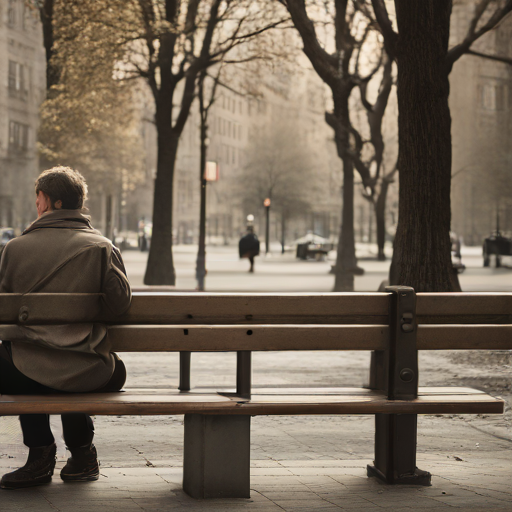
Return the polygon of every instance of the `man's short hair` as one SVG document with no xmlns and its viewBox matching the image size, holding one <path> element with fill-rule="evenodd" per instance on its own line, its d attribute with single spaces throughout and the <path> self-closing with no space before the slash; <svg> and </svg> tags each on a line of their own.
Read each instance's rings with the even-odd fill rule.
<svg viewBox="0 0 512 512">
<path fill-rule="evenodd" d="M 40 174 L 35 183 L 36 196 L 41 191 L 49 197 L 51 202 L 52 208 L 55 208 L 55 204 L 58 200 L 62 200 L 62 208 L 75 210 L 82 209 L 87 198 L 88 187 L 84 178 L 79 172 L 68 167 L 62 166 L 57 166 L 45 171 Z"/>
</svg>

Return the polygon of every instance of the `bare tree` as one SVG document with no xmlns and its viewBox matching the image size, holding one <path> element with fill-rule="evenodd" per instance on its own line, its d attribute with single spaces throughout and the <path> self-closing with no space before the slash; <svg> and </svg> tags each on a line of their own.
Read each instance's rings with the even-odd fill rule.
<svg viewBox="0 0 512 512">
<path fill-rule="evenodd" d="M 172 252 L 172 204 L 174 169 L 179 140 L 189 114 L 195 94 L 197 78 L 204 69 L 216 64 L 232 50 L 271 26 L 279 25 L 279 20 L 265 21 L 266 13 L 254 8 L 249 0 L 169 0 L 164 4 L 156 0 L 136 0 L 143 30 L 140 36 L 146 45 L 145 62 L 140 65 L 132 59 L 138 73 L 147 80 L 155 99 L 158 148 L 157 173 L 155 183 L 153 219 L 153 235 L 144 282 L 148 284 L 175 284 L 175 277 Z"/>
<path fill-rule="evenodd" d="M 398 33 L 394 30 L 384 0 L 372 0 L 372 4 L 384 38 L 386 52 L 398 62 L 399 153 L 398 167 L 400 171 L 399 216 L 390 282 L 414 287 L 418 291 L 459 291 L 460 285 L 451 265 L 450 244 L 451 122 L 448 100 L 449 90 L 448 76 L 455 61 L 471 50 L 471 44 L 498 24 L 512 9 L 512 0 L 501 1 L 481 0 L 477 5 L 465 39 L 453 48 L 448 48 L 452 1 L 448 0 L 425 0 L 418 2 L 395 0 Z"/>
<path fill-rule="evenodd" d="M 46 16 L 52 16 L 48 23 L 51 27 L 49 41 L 45 38 L 47 48 L 48 94 L 40 109 L 41 122 L 38 135 L 38 147 L 44 165 L 66 164 L 77 168 L 86 175 L 91 184 L 110 194 L 120 189 L 122 180 L 126 186 L 131 186 L 141 177 L 143 150 L 137 129 L 134 112 L 130 105 L 133 99 L 131 84 L 113 79 L 113 72 L 119 55 L 111 39 L 112 35 L 106 26 L 98 27 L 93 31 L 87 30 L 87 20 L 77 19 L 69 3 L 58 1 L 54 3 L 47 0 L 40 5 Z M 46 11 L 51 8 L 51 15 Z"/>
<path fill-rule="evenodd" d="M 374 151 L 364 163 L 369 171 L 373 169 L 372 176 L 375 188 L 368 193 L 365 189 L 362 194 L 372 202 L 376 218 L 378 257 L 380 261 L 386 259 L 384 252 L 386 230 L 385 221 L 387 193 L 390 185 L 394 180 L 394 176 L 397 170 L 397 163 L 386 172 L 384 166 L 384 159 L 385 141 L 383 133 L 383 121 L 393 84 L 393 60 L 384 52 L 382 57 L 383 63 L 381 70 L 382 75 L 378 92 L 373 104 L 368 98 L 368 79 L 361 81 L 359 87 L 362 104 L 366 112 L 369 130 L 369 140 Z"/>
<path fill-rule="evenodd" d="M 358 268 L 355 253 L 354 226 L 354 169 L 360 174 L 364 187 L 372 195 L 376 179 L 370 174 L 369 163 L 362 156 L 367 142 L 355 128 L 350 115 L 350 98 L 354 89 L 368 83 L 380 68 L 382 61 L 376 36 L 374 20 L 369 5 L 363 0 L 334 0 L 330 2 L 322 2 L 298 0 L 279 0 L 287 9 L 303 43 L 303 50 L 317 73 L 330 89 L 332 94 L 333 109 L 325 115 L 326 121 L 333 130 L 338 155 L 343 165 L 343 195 L 342 218 L 335 269 L 335 291 L 350 291 L 354 289 L 354 275 L 363 271 Z M 322 44 L 323 37 L 318 36 L 317 29 L 321 29 L 328 40 L 328 44 Z M 373 58 L 373 62 L 361 62 L 369 56 Z M 376 159 L 380 159 L 380 152 L 375 151 Z"/>
</svg>

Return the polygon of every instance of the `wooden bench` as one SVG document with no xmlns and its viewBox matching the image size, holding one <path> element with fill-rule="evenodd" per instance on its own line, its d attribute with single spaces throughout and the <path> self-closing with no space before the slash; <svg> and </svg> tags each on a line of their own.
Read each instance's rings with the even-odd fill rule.
<svg viewBox="0 0 512 512">
<path fill-rule="evenodd" d="M 442 293 L 416 294 L 411 287 L 391 287 L 384 293 L 280 294 L 232 294 L 140 293 L 134 295 L 131 309 L 120 318 L 101 313 L 98 295 L 74 294 L 0 295 L 0 323 L 39 324 L 81 322 L 94 319 L 108 324 L 113 350 L 120 352 L 157 352 L 178 351 L 182 353 L 181 388 L 190 387 L 186 362 L 192 352 L 237 351 L 236 389 L 213 392 L 207 389 L 177 390 L 128 389 L 121 393 L 30 396 L 0 396 L 0 415 L 79 412 L 97 415 L 161 415 L 184 414 L 184 491 L 196 498 L 225 497 L 250 497 L 250 417 L 257 415 L 308 415 L 375 414 L 375 462 L 368 469 L 368 476 L 376 476 L 388 483 L 430 484 L 430 474 L 416 468 L 417 414 L 486 414 L 503 412 L 504 401 L 477 390 L 459 387 L 441 388 L 418 388 L 418 350 L 457 349 L 512 349 L 512 293 Z M 251 384 L 251 351 L 286 351 L 291 350 L 372 350 L 369 388 L 348 388 L 252 389 Z"/>
</svg>

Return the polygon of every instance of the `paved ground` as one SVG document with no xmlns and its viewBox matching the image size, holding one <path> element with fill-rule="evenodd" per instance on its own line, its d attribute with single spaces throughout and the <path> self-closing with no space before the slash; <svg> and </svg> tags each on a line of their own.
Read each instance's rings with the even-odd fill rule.
<svg viewBox="0 0 512 512">
<path fill-rule="evenodd" d="M 334 276 L 328 272 L 334 262 L 335 254 L 330 252 L 328 261 L 302 261 L 296 259 L 294 253 L 281 254 L 278 246 L 272 246 L 273 251 L 268 258 L 263 255 L 256 258 L 254 274 L 248 274 L 249 260 L 239 260 L 237 248 L 232 246 L 207 247 L 207 264 L 206 291 L 235 292 L 239 291 L 272 292 L 286 291 L 291 292 L 331 292 L 334 284 Z M 480 248 L 463 248 L 463 262 L 467 268 L 459 277 L 463 291 L 512 291 L 512 268 L 483 268 L 483 261 Z M 364 276 L 355 276 L 355 291 L 376 291 L 382 281 L 388 277 L 389 261 L 379 262 L 374 259 L 375 247 L 357 243 L 359 265 L 365 269 Z M 197 247 L 193 245 L 175 246 L 174 257 L 177 277 L 176 288 L 182 290 L 194 290 L 196 286 L 195 273 L 195 262 L 197 254 Z M 141 287 L 146 266 L 147 254 L 136 251 L 125 251 L 123 255 L 132 285 Z M 512 265 L 512 258 L 504 259 L 504 264 Z"/>
<path fill-rule="evenodd" d="M 178 509 L 196 511 L 262 510 L 267 511 L 385 511 L 512 510 L 512 386 L 512 355 L 508 352 L 477 353 L 452 351 L 420 353 L 420 385 L 467 385 L 483 389 L 508 401 L 504 416 L 423 416 L 419 418 L 418 447 L 418 466 L 433 473 L 433 487 L 386 486 L 366 477 L 366 466 L 373 458 L 373 418 L 368 416 L 326 417 L 258 417 L 252 419 L 251 480 L 251 499 L 199 501 L 190 498 L 181 491 L 182 466 L 183 417 L 99 417 L 95 419 L 97 434 L 95 442 L 101 459 L 101 476 L 98 482 L 83 484 L 63 484 L 56 475 L 52 484 L 28 490 L 0 492 L 0 511 L 64 512 L 109 510 L 138 511 L 164 511 Z M 305 380 L 312 386 L 358 386 L 366 381 L 369 354 L 357 352 L 309 354 L 311 353 L 256 353 L 253 357 L 253 381 L 256 386 L 304 386 Z M 326 275 L 327 263 L 286 263 L 278 257 L 259 262 L 256 275 L 245 274 L 246 262 L 240 262 L 225 248 L 211 251 L 209 267 L 210 290 L 225 283 L 232 290 L 273 290 L 277 288 L 286 291 L 306 290 L 327 291 L 332 285 L 332 276 Z M 133 387 L 178 386 L 178 355 L 124 354 L 129 376 L 127 385 Z M 235 386 L 235 355 L 216 354 L 193 354 L 192 379 L 195 386 Z M 0 473 L 22 465 L 26 457 L 16 418 L 0 417 Z M 461 278 L 464 289 L 512 289 L 512 271 L 504 269 L 484 269 L 478 266 L 478 256 L 467 255 L 466 263 L 475 262 Z M 178 277 L 193 288 L 193 251 L 185 247 L 177 250 Z M 135 285 L 142 274 L 144 263 L 139 252 L 125 254 L 130 277 Z M 363 266 L 374 269 L 366 285 L 370 289 L 385 276 L 385 264 L 364 261 Z M 58 470 L 62 467 L 67 456 L 59 431 L 59 422 L 56 416 L 52 421 L 58 442 Z"/>
</svg>

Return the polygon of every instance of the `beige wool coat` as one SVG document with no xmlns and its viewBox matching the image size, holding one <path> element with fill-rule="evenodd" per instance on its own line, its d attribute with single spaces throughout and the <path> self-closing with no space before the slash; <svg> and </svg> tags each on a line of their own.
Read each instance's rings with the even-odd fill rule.
<svg viewBox="0 0 512 512">
<path fill-rule="evenodd" d="M 89 217 L 78 210 L 55 210 L 44 214 L 28 227 L 21 236 L 10 241 L 5 247 L 0 260 L 0 293 L 104 293 L 104 305 L 116 314 L 122 314 L 128 309 L 131 301 L 131 291 L 120 253 L 109 240 L 92 227 Z M 23 374 L 42 384 L 61 391 L 76 392 L 92 391 L 106 384 L 113 373 L 114 362 L 105 324 L 81 324 L 33 326 L 0 325 L 0 340 L 11 340 L 13 363 Z"/>
</svg>

